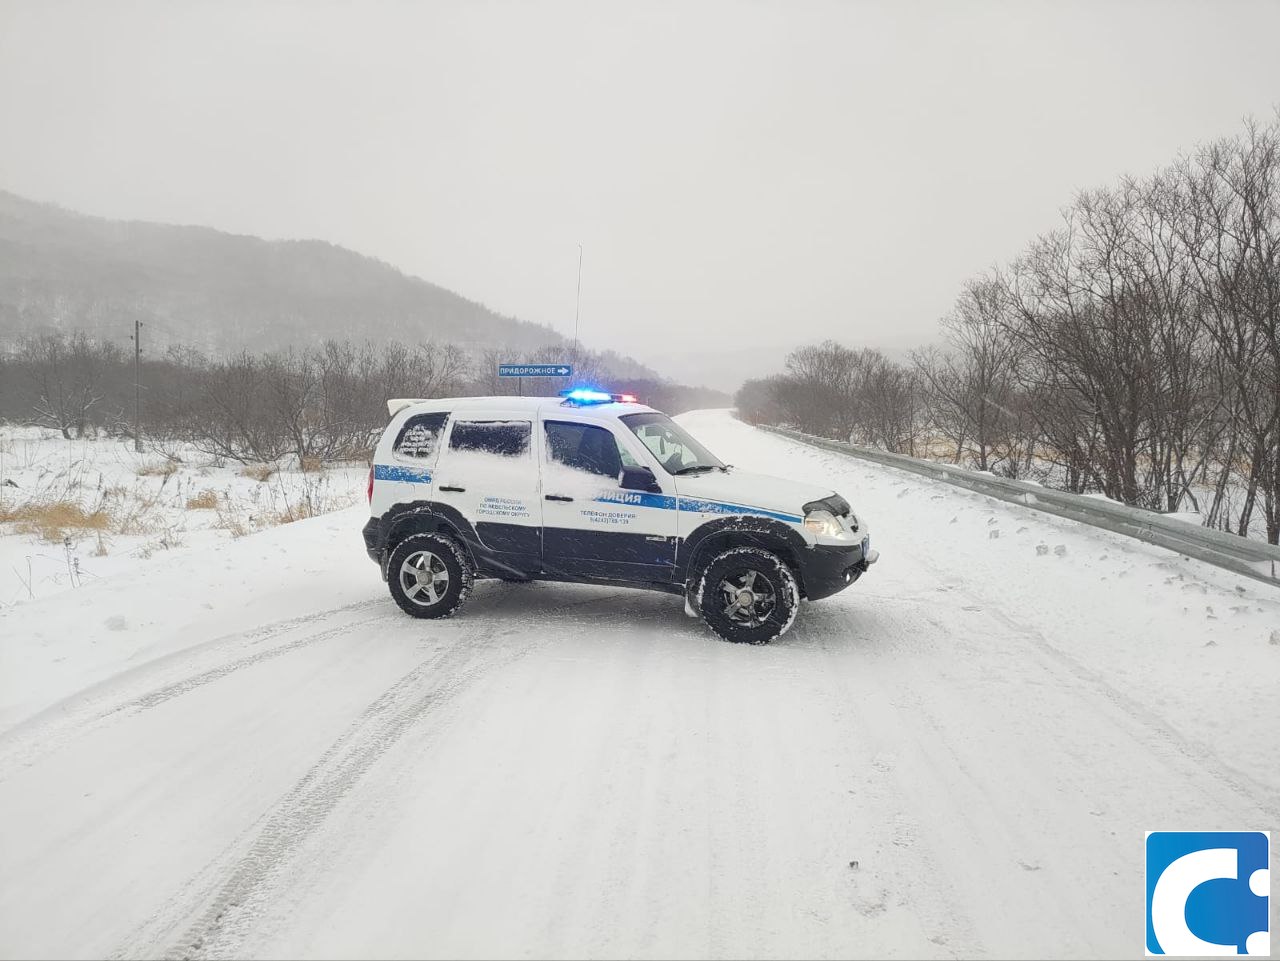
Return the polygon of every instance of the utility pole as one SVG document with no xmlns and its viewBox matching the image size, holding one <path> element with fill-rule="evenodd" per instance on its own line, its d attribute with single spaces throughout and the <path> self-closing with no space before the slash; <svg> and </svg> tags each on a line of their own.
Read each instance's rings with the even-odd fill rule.
<svg viewBox="0 0 1280 961">
<path fill-rule="evenodd" d="M 135 452 L 142 453 L 142 447 L 140 417 L 140 332 L 143 323 L 139 320 L 135 320 L 135 328 L 133 339 L 135 346 L 134 379 L 135 407 L 134 425 L 135 439 Z"/>
<path fill-rule="evenodd" d="M 583 245 L 578 243 L 579 255 L 577 290 L 575 306 L 575 322 L 573 352 L 573 366 L 576 368 L 578 360 L 580 300 L 581 288 Z"/>
</svg>

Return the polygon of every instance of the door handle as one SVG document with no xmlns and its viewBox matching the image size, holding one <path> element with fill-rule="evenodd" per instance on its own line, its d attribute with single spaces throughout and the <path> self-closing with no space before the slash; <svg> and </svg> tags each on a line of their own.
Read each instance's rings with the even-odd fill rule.
<svg viewBox="0 0 1280 961">
<path fill-rule="evenodd" d="M 566 502 L 574 501 L 572 497 L 552 494 L 547 494 L 544 499 L 549 501 Z"/>
<path fill-rule="evenodd" d="M 446 486 L 442 485 L 437 488 L 438 490 L 446 492 L 465 492 L 466 488 L 455 486 Z"/>
</svg>

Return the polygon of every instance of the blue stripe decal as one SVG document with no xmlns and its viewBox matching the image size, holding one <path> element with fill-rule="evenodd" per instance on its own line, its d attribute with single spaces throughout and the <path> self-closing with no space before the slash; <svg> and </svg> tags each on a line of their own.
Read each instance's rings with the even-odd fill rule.
<svg viewBox="0 0 1280 961">
<path fill-rule="evenodd" d="M 595 498 L 596 502 L 678 511 L 727 515 L 742 515 L 763 516 L 794 524 L 800 523 L 803 517 L 758 508 L 702 499 L 672 497 L 667 495 L 628 491 L 606 493 Z"/>
<path fill-rule="evenodd" d="M 804 519 L 800 516 L 777 512 L 754 507 L 730 504 L 721 502 L 688 498 L 681 497 L 679 503 L 678 510 L 688 512 L 723 514 L 727 515 L 742 514 L 767 517 L 790 523 L 798 524 Z"/>
<path fill-rule="evenodd" d="M 725 515 L 743 515 L 762 516 L 797 525 L 804 519 L 800 516 L 753 507 L 695 498 L 677 498 L 669 495 L 632 491 L 606 492 L 594 498 L 596 502 L 664 510 Z M 425 469 L 417 469 L 403 466 L 377 464 L 373 466 L 375 480 L 427 484 L 432 482 L 431 472 Z"/>
<path fill-rule="evenodd" d="M 669 510 L 677 510 L 676 498 L 668 495 L 631 491 L 619 491 L 606 493 L 596 497 L 595 501 L 605 503 L 613 503 L 626 506 L 635 506 Z"/>
<path fill-rule="evenodd" d="M 374 464 L 374 480 L 382 480 L 409 483 L 429 484 L 433 480 L 430 471 L 423 469 L 392 465 Z"/>
</svg>

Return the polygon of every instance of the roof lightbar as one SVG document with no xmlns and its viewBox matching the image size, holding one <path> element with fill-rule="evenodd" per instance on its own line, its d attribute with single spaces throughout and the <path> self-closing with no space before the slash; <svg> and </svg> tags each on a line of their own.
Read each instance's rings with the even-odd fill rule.
<svg viewBox="0 0 1280 961">
<path fill-rule="evenodd" d="M 587 406 L 596 404 L 615 403 L 638 403 L 636 395 L 625 393 L 613 394 L 592 388 L 575 388 L 559 392 L 564 399 L 563 404 L 569 406 Z"/>
</svg>

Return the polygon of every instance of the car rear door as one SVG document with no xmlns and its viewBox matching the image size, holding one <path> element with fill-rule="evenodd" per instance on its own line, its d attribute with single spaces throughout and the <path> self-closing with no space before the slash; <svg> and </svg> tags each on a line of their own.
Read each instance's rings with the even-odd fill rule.
<svg viewBox="0 0 1280 961">
<path fill-rule="evenodd" d="M 649 491 L 622 490 L 618 481 L 622 465 L 639 466 L 638 452 L 630 449 L 631 440 L 606 422 L 557 413 L 542 419 L 543 571 L 576 578 L 599 578 L 647 582 L 672 580 L 676 540 L 676 502 L 674 489 Z"/>
<path fill-rule="evenodd" d="M 426 412 L 410 415 L 399 428 L 389 450 L 375 460 L 373 467 L 375 484 L 372 510 L 375 515 L 379 515 L 396 506 L 432 500 L 434 469 L 448 416 L 448 412 Z"/>
<path fill-rule="evenodd" d="M 455 412 L 435 471 L 434 509 L 453 522 L 470 542 L 478 564 L 487 572 L 501 575 L 524 576 L 538 572 L 541 559 L 541 512 L 538 500 L 538 472 L 534 449 L 533 420 L 529 413 L 481 412 Z"/>
</svg>

